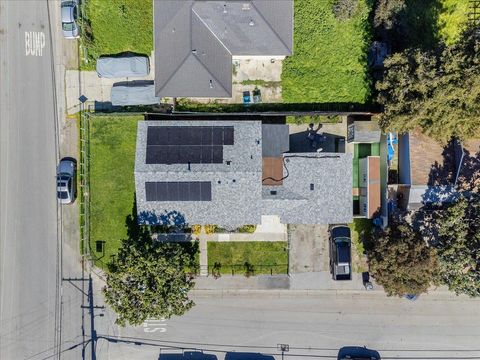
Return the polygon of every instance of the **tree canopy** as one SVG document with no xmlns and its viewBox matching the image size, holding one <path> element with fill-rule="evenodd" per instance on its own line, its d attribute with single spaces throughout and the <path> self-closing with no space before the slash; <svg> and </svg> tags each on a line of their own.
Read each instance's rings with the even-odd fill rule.
<svg viewBox="0 0 480 360">
<path fill-rule="evenodd" d="M 430 286 L 435 280 L 438 270 L 438 263 L 435 250 L 427 245 L 418 232 L 414 231 L 408 223 L 397 224 L 393 223 L 389 229 L 376 235 L 371 246 L 366 247 L 370 274 L 375 278 L 376 282 L 383 286 L 386 293 L 390 296 L 394 295 L 401 296 L 408 294 L 413 294 L 417 295 L 426 292 Z"/>
<path fill-rule="evenodd" d="M 383 80 L 376 85 L 379 92 L 379 101 L 384 107 L 384 111 L 380 117 L 380 123 L 383 129 L 404 132 L 420 127 L 426 134 L 444 143 L 448 142 L 453 136 L 464 139 L 479 135 L 480 127 L 480 43 L 472 32 L 465 32 L 463 40 L 456 44 L 434 52 L 427 52 L 419 50 L 408 50 L 394 54 L 385 61 L 385 75 Z"/>
<path fill-rule="evenodd" d="M 139 325 L 147 319 L 169 318 L 174 315 L 181 316 L 195 304 L 188 298 L 188 293 L 194 286 L 193 277 L 187 274 L 188 269 L 194 269 L 196 265 L 195 260 L 196 245 L 191 243 L 166 243 L 153 240 L 147 230 L 134 232 L 136 236 L 124 241 L 117 256 L 108 264 L 107 284 L 104 290 L 106 302 L 119 314 L 116 323 L 124 327 L 127 322 L 132 325 Z"/>
<path fill-rule="evenodd" d="M 480 296 L 480 196 L 474 193 L 470 193 L 468 198 L 464 197 L 446 209 L 438 213 L 433 220 L 433 228 L 438 229 L 438 239 L 435 244 L 437 249 L 441 267 L 441 280 L 453 291 L 458 294 L 462 293 L 472 296 Z"/>
</svg>

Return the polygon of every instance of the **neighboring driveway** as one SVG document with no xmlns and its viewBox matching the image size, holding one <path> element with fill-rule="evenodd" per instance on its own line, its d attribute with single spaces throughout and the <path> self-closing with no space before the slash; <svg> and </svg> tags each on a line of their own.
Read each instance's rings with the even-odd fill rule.
<svg viewBox="0 0 480 360">
<path fill-rule="evenodd" d="M 329 271 L 328 236 L 328 225 L 289 225 L 289 232 L 290 247 L 289 260 L 289 274 L 312 272 Z"/>
</svg>

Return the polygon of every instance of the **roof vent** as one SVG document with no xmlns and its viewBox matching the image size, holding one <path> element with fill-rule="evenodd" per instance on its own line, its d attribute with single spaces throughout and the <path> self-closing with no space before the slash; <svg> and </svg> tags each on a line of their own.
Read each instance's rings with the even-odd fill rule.
<svg viewBox="0 0 480 360">
<path fill-rule="evenodd" d="M 252 19 L 250 19 L 249 26 L 254 26 L 255 24 L 254 20 Z"/>
<path fill-rule="evenodd" d="M 227 160 L 226 163 L 227 165 L 231 165 L 231 161 Z"/>
<path fill-rule="evenodd" d="M 236 179 L 232 179 L 232 182 L 235 183 L 236 181 Z"/>
<path fill-rule="evenodd" d="M 277 191 L 275 190 L 271 190 L 270 193 L 272 195 L 276 195 L 277 193 Z"/>
<path fill-rule="evenodd" d="M 314 190 L 314 185 L 312 182 L 310 185 L 310 190 L 314 191 L 312 190 Z"/>
<path fill-rule="evenodd" d="M 175 28 L 173 28 L 172 31 L 172 33 L 175 33 Z"/>
<path fill-rule="evenodd" d="M 211 90 L 213 88 L 213 84 L 212 80 L 209 80 L 209 86 Z"/>
<path fill-rule="evenodd" d="M 223 13 L 226 14 L 227 12 L 227 6 L 228 5 L 224 4 Z"/>
<path fill-rule="evenodd" d="M 247 11 L 250 10 L 250 3 L 243 3 L 242 5 L 242 9 L 243 11 Z"/>
</svg>

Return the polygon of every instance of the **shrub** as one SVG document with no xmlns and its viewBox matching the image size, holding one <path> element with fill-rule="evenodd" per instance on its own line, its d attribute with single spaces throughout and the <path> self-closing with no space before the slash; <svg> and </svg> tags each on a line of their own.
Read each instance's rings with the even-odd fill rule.
<svg viewBox="0 0 480 360">
<path fill-rule="evenodd" d="M 236 229 L 237 232 L 242 233 L 253 233 L 256 229 L 257 225 L 244 225 Z"/>
<path fill-rule="evenodd" d="M 207 234 L 212 234 L 216 233 L 218 226 L 216 225 L 205 225 L 204 227 L 206 235 Z"/>
<path fill-rule="evenodd" d="M 193 235 L 198 236 L 201 232 L 202 226 L 200 225 L 192 225 L 191 227 L 191 231 Z"/>
<path fill-rule="evenodd" d="M 332 10 L 334 14 L 336 19 L 343 21 L 347 20 L 353 17 L 358 7 L 358 0 L 336 0 L 333 5 Z"/>
</svg>

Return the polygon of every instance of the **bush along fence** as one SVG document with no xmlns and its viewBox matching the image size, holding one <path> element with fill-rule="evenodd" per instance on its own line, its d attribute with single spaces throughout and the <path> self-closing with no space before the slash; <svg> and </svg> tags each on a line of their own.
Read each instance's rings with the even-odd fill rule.
<svg viewBox="0 0 480 360">
<path fill-rule="evenodd" d="M 253 264 L 246 262 L 243 264 L 225 264 L 217 263 L 208 266 L 208 274 L 214 278 L 218 278 L 223 275 L 232 276 L 239 276 L 243 275 L 247 277 L 255 276 L 260 275 L 288 275 L 288 264 L 263 265 Z"/>
</svg>

